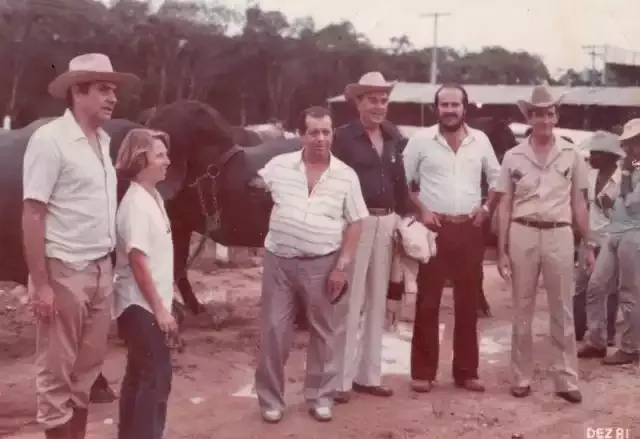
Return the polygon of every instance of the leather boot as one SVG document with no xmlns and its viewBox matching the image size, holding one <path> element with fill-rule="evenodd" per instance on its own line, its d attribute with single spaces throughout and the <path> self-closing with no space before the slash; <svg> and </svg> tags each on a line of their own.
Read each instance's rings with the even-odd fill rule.
<svg viewBox="0 0 640 439">
<path fill-rule="evenodd" d="M 86 434 L 86 430 L 88 418 L 88 409 L 84 408 L 74 408 L 73 412 L 73 416 L 69 424 L 70 426 L 70 439 L 84 439 Z"/>
<path fill-rule="evenodd" d="M 74 439 L 74 437 L 72 436 L 70 427 L 71 421 L 67 422 L 67 423 L 51 428 L 45 430 L 45 435 L 46 439 Z"/>
</svg>

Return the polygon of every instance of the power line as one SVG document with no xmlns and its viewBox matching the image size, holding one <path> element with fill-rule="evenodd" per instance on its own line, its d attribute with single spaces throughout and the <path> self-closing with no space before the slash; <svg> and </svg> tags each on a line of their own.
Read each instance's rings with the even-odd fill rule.
<svg viewBox="0 0 640 439">
<path fill-rule="evenodd" d="M 436 12 L 434 13 L 424 13 L 419 16 L 422 17 L 428 17 L 433 18 L 433 40 L 431 62 L 431 73 L 430 80 L 431 84 L 437 84 L 438 64 L 438 43 L 437 39 L 438 35 L 438 22 L 440 17 L 450 16 L 451 13 Z"/>
<path fill-rule="evenodd" d="M 595 86 L 595 73 L 597 72 L 596 65 L 596 59 L 599 58 L 603 59 L 604 64 L 602 76 L 602 85 L 606 85 L 607 80 L 606 75 L 606 69 L 607 53 L 608 45 L 584 45 L 583 49 L 587 50 L 587 54 L 591 56 L 590 86 Z"/>
</svg>

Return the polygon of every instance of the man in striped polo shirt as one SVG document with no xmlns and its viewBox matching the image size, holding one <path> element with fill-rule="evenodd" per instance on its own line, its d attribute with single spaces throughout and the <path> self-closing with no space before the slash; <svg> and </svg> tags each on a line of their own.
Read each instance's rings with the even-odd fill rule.
<svg viewBox="0 0 640 439">
<path fill-rule="evenodd" d="M 302 113 L 299 127 L 303 147 L 301 151 L 275 156 L 259 173 L 274 202 L 269 229 L 265 244 L 266 252 L 263 265 L 262 296 L 260 321 L 261 338 L 256 375 L 256 389 L 263 419 L 273 424 L 281 419 L 284 407 L 284 367 L 292 344 L 296 306 L 301 303 L 305 310 L 310 332 L 304 393 L 311 415 L 318 421 L 331 421 L 333 382 L 337 372 L 333 348 L 335 326 L 333 305 L 346 289 L 348 275 L 360 237 L 362 221 L 368 214 L 356 172 L 331 154 L 333 130 L 330 112 L 323 107 L 312 107 Z"/>
</svg>

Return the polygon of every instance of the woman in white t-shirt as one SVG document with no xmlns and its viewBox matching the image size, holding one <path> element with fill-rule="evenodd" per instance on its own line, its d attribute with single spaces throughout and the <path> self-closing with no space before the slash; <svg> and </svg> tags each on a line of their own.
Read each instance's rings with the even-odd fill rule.
<svg viewBox="0 0 640 439">
<path fill-rule="evenodd" d="M 117 320 L 119 334 L 127 344 L 127 362 L 119 404 L 119 424 L 118 439 L 161 439 L 164 431 L 168 399 L 171 387 L 172 369 L 168 337 L 177 332 L 177 325 L 171 313 L 173 294 L 173 249 L 170 225 L 163 201 L 155 186 L 164 179 L 170 162 L 167 151 L 169 140 L 166 134 L 145 129 L 134 129 L 124 139 L 116 161 L 116 169 L 121 177 L 129 179 L 131 183 L 118 208 L 116 220 L 117 231 L 114 291 L 114 316 Z"/>
</svg>

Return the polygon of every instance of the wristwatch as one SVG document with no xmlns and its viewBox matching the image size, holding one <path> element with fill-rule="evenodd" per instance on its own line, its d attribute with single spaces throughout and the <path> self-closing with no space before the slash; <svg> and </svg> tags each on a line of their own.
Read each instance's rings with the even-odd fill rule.
<svg viewBox="0 0 640 439">
<path fill-rule="evenodd" d="M 596 243 L 592 242 L 587 242 L 586 244 L 586 248 L 590 250 L 595 250 L 597 247 Z"/>
</svg>

